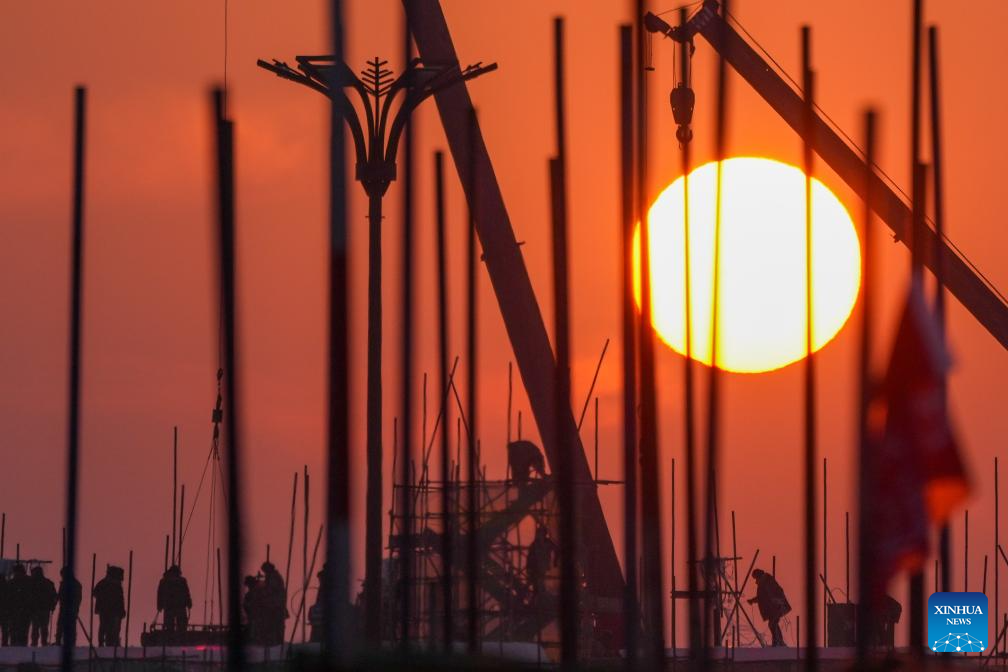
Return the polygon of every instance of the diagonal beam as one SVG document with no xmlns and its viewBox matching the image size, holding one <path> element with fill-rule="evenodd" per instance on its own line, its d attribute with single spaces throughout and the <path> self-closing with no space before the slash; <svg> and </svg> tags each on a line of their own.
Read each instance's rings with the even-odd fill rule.
<svg viewBox="0 0 1008 672">
<path fill-rule="evenodd" d="M 565 424 L 569 436 L 578 437 L 572 465 L 574 482 L 578 484 L 576 497 L 579 534 L 588 593 L 597 597 L 611 597 L 617 606 L 623 592 L 623 578 L 615 550 L 592 479 L 571 408 L 567 406 L 559 413 L 554 413 L 554 374 L 556 365 L 546 328 L 507 211 L 481 131 L 477 126 L 471 149 L 469 135 L 473 106 L 466 85 L 460 84 L 437 91 L 434 96 L 453 159 L 469 203 L 473 209 L 487 270 L 510 340 L 522 379 L 551 465 L 557 465 L 556 421 Z M 439 0 L 403 0 L 419 55 L 428 66 L 455 66 L 458 59 Z M 470 165 L 476 174 L 470 176 Z"/>
</svg>

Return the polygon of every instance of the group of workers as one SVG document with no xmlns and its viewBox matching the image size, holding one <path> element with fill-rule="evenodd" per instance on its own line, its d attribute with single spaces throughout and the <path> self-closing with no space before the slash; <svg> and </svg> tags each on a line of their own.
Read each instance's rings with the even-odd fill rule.
<svg viewBox="0 0 1008 672">
<path fill-rule="evenodd" d="M 81 585 L 74 581 L 71 587 L 62 579 L 58 591 L 52 580 L 46 577 L 42 565 L 35 565 L 29 572 L 25 563 L 15 563 L 7 576 L 0 574 L 0 646 L 48 646 L 50 639 L 50 625 L 53 613 L 59 605 L 61 615 L 65 613 L 76 622 L 81 600 Z M 57 643 L 61 642 L 61 634 L 58 630 L 55 634 Z M 63 570 L 60 576 L 66 576 Z"/>
</svg>

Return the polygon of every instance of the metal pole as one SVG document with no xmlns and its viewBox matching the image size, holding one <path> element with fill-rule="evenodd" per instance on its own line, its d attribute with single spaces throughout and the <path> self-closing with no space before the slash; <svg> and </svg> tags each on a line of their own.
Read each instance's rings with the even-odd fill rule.
<svg viewBox="0 0 1008 672">
<path fill-rule="evenodd" d="M 179 514 L 177 550 L 177 555 L 174 561 L 175 564 L 181 567 L 182 561 L 182 555 L 184 536 L 182 527 L 185 504 L 185 484 L 181 484 L 180 489 L 180 505 L 178 513 Z"/>
<path fill-rule="evenodd" d="M 941 104 L 939 82 L 938 43 L 938 31 L 936 26 L 930 26 L 928 30 L 930 88 L 930 117 L 931 121 L 932 173 L 935 233 L 934 266 L 936 282 L 935 313 L 943 342 L 945 338 L 945 299 L 944 266 L 941 254 L 941 242 L 945 237 L 944 198 L 944 180 L 941 117 Z M 950 526 L 946 520 L 940 530 L 941 588 L 944 592 L 951 590 L 951 568 L 950 555 L 951 551 Z M 947 405 L 947 382 L 943 375 L 943 403 Z"/>
<path fill-rule="evenodd" d="M 221 576 L 221 560 L 220 549 L 219 545 L 216 549 L 216 566 L 217 580 L 218 602 L 218 624 L 223 628 L 223 612 L 224 612 Z"/>
<path fill-rule="evenodd" d="M 805 548 L 804 581 L 807 650 L 805 669 L 814 670 L 817 666 L 816 631 L 817 627 L 815 520 L 815 458 L 817 450 L 816 431 L 817 424 L 815 399 L 816 373 L 813 337 L 814 326 L 813 281 L 812 175 L 813 169 L 813 151 L 809 140 L 814 118 L 814 77 L 811 67 L 810 27 L 803 25 L 801 33 L 805 123 L 803 136 L 803 167 L 805 175 L 805 236 L 806 240 L 805 271 L 805 304 L 806 311 L 805 332 L 804 403 L 804 485 Z"/>
<path fill-rule="evenodd" d="M 478 366 L 477 337 L 477 264 L 475 211 L 478 195 L 474 184 L 469 184 L 469 191 L 467 231 L 467 385 L 469 425 L 467 448 L 467 545 L 466 568 L 467 600 L 467 646 L 470 654 L 479 653 L 478 574 L 477 513 L 477 494 L 476 490 L 477 470 L 476 440 L 477 432 L 477 370 Z M 477 130 L 476 113 L 474 109 L 469 120 L 468 140 L 470 161 L 476 161 L 473 147 Z M 469 172 L 470 179 L 474 179 L 475 171 L 471 164 Z"/>
<path fill-rule="evenodd" d="M 850 541 L 849 518 L 849 512 L 845 512 L 845 593 L 847 597 L 847 603 L 851 603 L 850 582 Z"/>
<path fill-rule="evenodd" d="M 874 389 L 871 371 L 871 341 L 873 322 L 874 287 L 873 230 L 873 213 L 870 205 L 875 163 L 875 112 L 869 109 L 864 115 L 864 145 L 865 149 L 864 196 L 861 266 L 861 322 L 858 364 L 858 396 L 859 400 L 858 427 L 859 452 L 858 459 L 858 546 L 857 567 L 859 593 L 857 603 L 856 625 L 857 661 L 861 666 L 867 662 L 869 639 L 874 631 L 873 609 L 868 604 L 875 585 L 874 567 L 868 545 L 875 543 L 871 525 L 871 496 L 876 475 L 869 471 L 869 456 L 872 449 L 868 423 L 868 413 Z"/>
<path fill-rule="evenodd" d="M 91 636 L 93 636 L 94 630 L 94 589 L 96 581 L 96 553 L 92 553 L 91 575 L 90 588 L 90 602 L 88 630 Z M 90 659 L 94 657 L 89 655 L 89 669 L 93 664 Z M 73 634 L 71 631 L 71 638 Z"/>
<path fill-rule="evenodd" d="M 441 553 L 444 566 L 442 574 L 442 593 L 443 611 L 442 634 L 445 652 L 450 652 L 454 633 L 452 587 L 454 562 L 453 523 L 452 505 L 449 486 L 451 479 L 450 437 L 448 419 L 449 406 L 443 397 L 442 402 L 444 420 L 441 430 L 441 505 L 444 524 Z M 448 385 L 449 315 L 447 261 L 447 237 L 445 207 L 445 193 L 443 153 L 435 152 L 435 191 L 437 238 L 438 336 L 440 388 L 447 395 Z M 511 363 L 509 362 L 508 425 L 508 441 L 510 444 L 511 420 Z"/>
<path fill-rule="evenodd" d="M 0 558 L 4 556 L 6 524 L 6 512 L 0 514 Z M 65 562 L 66 552 L 65 547 L 66 529 L 64 526 L 64 564 Z"/>
<path fill-rule="evenodd" d="M 692 296 L 692 270 L 690 250 L 690 225 L 689 174 L 692 169 L 690 143 L 684 142 L 680 153 L 684 192 L 683 211 L 684 252 L 683 257 L 684 291 L 684 343 L 685 347 L 684 368 L 684 435 L 686 458 L 686 500 L 687 543 L 688 637 L 691 658 L 695 656 L 700 644 L 700 605 L 696 598 L 697 587 L 696 564 L 698 550 L 696 524 L 696 449 L 694 395 Z M 680 46 L 680 81 L 689 83 L 690 73 L 689 61 L 690 55 L 690 46 L 684 42 Z M 687 11 L 684 7 L 679 14 L 680 26 L 687 23 Z"/>
<path fill-rule="evenodd" d="M 172 525 L 171 556 L 173 565 L 177 556 L 176 551 L 176 541 L 178 533 L 177 522 L 179 518 L 178 507 L 178 428 L 176 425 L 173 429 L 173 448 L 172 471 L 173 478 L 172 483 Z"/>
<path fill-rule="evenodd" d="M 217 175 L 218 199 L 220 295 L 222 308 L 224 369 L 226 373 L 225 388 L 225 417 L 230 419 L 225 436 L 228 493 L 227 504 L 227 527 L 228 531 L 227 558 L 229 628 L 228 633 L 228 666 L 231 672 L 241 672 L 244 668 L 244 634 L 241 628 L 241 563 L 243 555 L 243 536 L 241 512 L 240 461 L 242 419 L 239 414 L 241 407 L 238 397 L 240 387 L 238 379 L 236 346 L 237 336 L 235 269 L 234 192 L 233 151 L 233 123 L 226 118 L 222 90 L 216 89 L 213 93 L 213 106 L 217 140 Z"/>
<path fill-rule="evenodd" d="M 997 551 L 999 544 L 999 491 L 998 468 L 998 459 L 995 455 L 994 462 L 994 548 L 993 555 L 995 559 L 994 566 L 994 623 L 999 622 L 1000 615 L 999 600 L 1000 593 L 999 588 L 999 563 L 997 561 Z M 985 576 L 986 574 L 986 560 L 985 562 Z"/>
<path fill-rule="evenodd" d="M 549 162 L 552 209 L 552 252 L 554 307 L 554 343 L 556 354 L 555 408 L 558 417 L 562 409 L 570 406 L 570 340 L 567 241 L 567 190 L 564 47 L 564 19 L 558 16 L 554 20 L 554 87 L 556 156 Z M 578 659 L 578 606 L 575 513 L 581 488 L 575 485 L 571 466 L 572 443 L 566 425 L 556 425 L 558 435 L 555 440 L 560 458 L 555 471 L 557 501 L 559 510 L 560 552 L 560 620 L 561 665 L 572 666 Z"/>
<path fill-rule="evenodd" d="M 717 162 L 715 198 L 715 225 L 714 230 L 710 335 L 711 347 L 711 358 L 708 387 L 706 460 L 707 464 L 705 519 L 705 547 L 703 561 L 715 555 L 714 527 L 716 523 L 715 504 L 716 491 L 715 480 L 719 443 L 720 405 L 720 380 L 718 360 L 720 272 L 720 238 L 722 207 L 722 163 L 726 150 L 727 86 L 727 70 L 725 57 L 719 52 L 716 74 L 715 137 L 714 155 Z M 707 668 L 713 623 L 713 614 L 711 598 L 714 589 L 712 572 L 705 572 L 705 579 L 702 622 L 704 626 L 702 667 Z M 726 0 L 720 5 L 723 18 L 721 25 L 726 25 L 730 5 Z"/>
<path fill-rule="evenodd" d="M 132 584 L 133 564 L 133 551 L 131 548 L 129 552 L 128 569 L 127 600 L 126 605 L 125 650 L 126 657 L 128 657 L 128 653 L 130 633 L 131 609 Z"/>
<path fill-rule="evenodd" d="M 828 499 L 827 458 L 823 457 L 823 488 L 822 503 L 823 507 L 822 518 L 822 553 L 823 581 L 824 587 L 828 588 L 828 526 L 827 505 Z M 822 598 L 823 610 L 823 642 L 824 648 L 828 643 L 828 622 L 829 618 L 827 598 L 827 590 L 824 589 Z"/>
<path fill-rule="evenodd" d="M 303 481 L 304 485 L 303 492 L 303 508 L 304 512 L 303 529 L 302 578 L 306 587 L 311 579 L 308 575 L 308 540 L 309 526 L 310 504 L 310 478 L 307 466 L 305 464 Z M 302 612 L 302 643 L 306 642 L 306 630 L 307 614 Z"/>
<path fill-rule="evenodd" d="M 401 288 L 401 405 L 403 423 L 401 464 L 403 477 L 402 499 L 403 545 L 401 556 L 401 627 L 403 652 L 408 650 L 411 633 L 410 623 L 414 586 L 413 582 L 414 566 L 413 530 L 414 520 L 412 490 L 410 486 L 410 467 L 413 461 L 414 425 L 414 267 L 415 263 L 413 210 L 414 206 L 414 168 L 415 122 L 407 115 L 402 140 L 403 205 L 402 209 Z M 410 63 L 413 54 L 408 13 L 404 14 L 403 33 L 403 63 Z M 406 96 L 411 95 L 408 84 Z"/>
<path fill-rule="evenodd" d="M 86 90 L 82 87 L 76 87 L 74 95 L 75 122 L 74 127 L 73 191 L 71 249 L 71 283 L 69 375 L 68 388 L 66 525 L 67 533 L 67 562 L 68 576 L 63 579 L 73 586 L 77 548 L 77 536 L 81 387 L 83 272 L 83 250 L 84 164 L 86 112 Z M 73 662 L 73 636 L 76 624 L 71 621 L 68 610 L 60 625 L 62 632 L 61 666 L 64 672 L 72 672 Z"/>
<path fill-rule="evenodd" d="M 640 286 L 641 290 L 640 323 L 637 333 L 640 375 L 640 476 L 643 576 L 647 599 L 642 601 L 645 617 L 647 658 L 656 666 L 664 660 L 664 621 L 662 540 L 658 483 L 657 398 L 655 375 L 655 333 L 653 320 L 648 212 L 647 92 L 645 74 L 646 46 L 648 39 L 643 23 L 646 3 L 642 0 L 635 2 L 636 44 L 636 149 L 635 220 L 639 222 Z"/>
<path fill-rule="evenodd" d="M 626 665 L 628 670 L 636 669 L 639 647 L 639 614 L 637 583 L 638 547 L 637 524 L 637 439 L 637 362 L 636 333 L 637 323 L 634 304 L 634 271 L 632 261 L 635 222 L 634 211 L 633 170 L 633 28 L 628 24 L 619 27 L 620 91 L 620 113 L 621 235 L 620 264 L 622 279 L 621 296 L 623 400 L 623 464 L 624 498 L 623 542 L 625 579 L 623 594 L 623 623 L 626 646 Z M 519 437 L 521 433 L 521 415 L 519 411 Z"/>
<path fill-rule="evenodd" d="M 327 434 L 326 533 L 326 576 L 320 590 L 323 596 L 324 652 L 330 669 L 339 666 L 354 644 L 347 635 L 349 629 L 350 571 L 349 498 L 350 483 L 349 390 L 349 296 L 347 207 L 344 122 L 336 99 L 330 99 L 330 158 L 329 325 Z M 337 69 L 343 66 L 343 0 L 331 0 L 330 28 L 334 65 Z M 377 516 L 365 518 L 367 523 L 376 522 L 381 525 L 380 496 Z M 374 603 L 366 603 L 366 607 L 374 607 Z"/>
<path fill-rule="evenodd" d="M 289 590 L 289 584 L 290 572 L 292 561 L 292 553 L 295 533 L 296 521 L 296 511 L 298 484 L 298 473 L 296 470 L 293 477 L 292 496 L 291 504 L 290 527 L 288 545 L 287 559 L 284 577 L 284 588 Z"/>
<path fill-rule="evenodd" d="M 671 591 L 670 614 L 670 638 L 673 662 L 676 658 L 677 638 L 676 587 L 676 542 L 677 538 L 676 521 L 676 461 L 673 457 L 671 461 L 670 486 L 670 574 Z"/>
</svg>

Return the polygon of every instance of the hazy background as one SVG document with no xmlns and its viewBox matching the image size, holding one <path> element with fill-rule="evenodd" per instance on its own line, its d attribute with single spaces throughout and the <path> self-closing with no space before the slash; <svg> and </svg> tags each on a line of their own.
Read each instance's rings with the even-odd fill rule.
<svg viewBox="0 0 1008 672">
<path fill-rule="evenodd" d="M 224 75 L 224 2 L 31 1 L 0 0 L 0 343 L 0 509 L 7 513 L 7 554 L 58 560 L 63 519 L 72 86 L 89 86 L 83 451 L 80 573 L 96 551 L 100 576 L 106 562 L 125 566 L 129 549 L 135 550 L 133 637 L 153 616 L 153 599 L 170 522 L 172 425 L 181 430 L 182 477 L 190 504 L 210 445 L 217 351 L 208 89 Z M 328 118 L 324 97 L 256 68 L 255 59 L 327 52 L 326 2 L 230 1 L 228 86 L 236 128 L 241 353 L 244 379 L 249 571 L 263 559 L 267 542 L 285 563 L 291 475 L 306 464 L 313 473 L 311 539 L 322 521 Z M 631 18 L 629 3 L 546 0 L 499 3 L 446 0 L 443 5 L 462 62 L 497 61 L 501 68 L 469 86 L 543 313 L 551 316 L 546 158 L 552 153 L 551 17 L 568 17 L 569 106 L 574 404 L 581 407 L 604 339 L 614 339 L 599 381 L 601 477 L 620 478 L 617 104 L 617 25 Z M 881 165 L 902 185 L 908 185 L 910 3 L 767 1 L 733 2 L 733 14 L 791 74 L 799 70 L 799 25 L 812 25 L 818 101 L 845 130 L 859 138 L 862 110 L 870 103 L 882 111 Z M 1002 32 L 1008 6 L 988 0 L 970 5 L 932 2 L 926 19 L 942 25 L 948 224 L 950 236 L 1000 288 L 1008 287 L 1000 189 L 1007 138 L 995 124 L 1007 101 L 1003 88 L 989 85 L 1001 76 Z M 792 366 L 771 374 L 725 376 L 721 530 L 724 544 L 734 509 L 744 564 L 759 547 L 763 567 L 776 555 L 777 575 L 800 613 L 801 367 Z M 952 300 L 949 337 L 957 360 L 951 386 L 952 403 L 973 478 L 971 587 L 979 589 L 984 554 L 992 554 L 992 461 L 1005 437 L 1004 388 L 1008 358 L 995 340 Z M 846 329 L 821 353 L 820 450 L 829 460 L 829 583 L 844 590 L 844 512 L 852 508 L 856 329 Z M 431 154 L 447 147 L 432 102 L 418 112 L 419 370 L 436 375 Z M 491 477 L 503 477 L 508 343 L 488 281 L 481 279 L 481 437 Z M 800 162 L 800 141 L 735 74 L 731 75 L 730 153 Z M 359 185 L 352 185 L 354 363 L 355 513 L 362 514 L 366 211 Z M 678 177 L 679 158 L 667 96 L 672 80 L 672 44 L 654 40 L 651 84 L 651 193 Z M 401 5 L 393 0 L 349 1 L 349 61 L 356 66 L 378 54 L 400 69 Z M 398 413 L 398 183 L 386 198 L 386 485 L 390 484 L 392 417 Z M 681 456 L 681 358 L 664 348 L 659 355 L 664 512 L 669 510 L 670 459 Z M 449 165 L 453 354 L 463 351 L 464 208 L 454 169 Z M 699 38 L 694 66 L 696 162 L 712 156 L 713 49 Z M 888 349 L 896 302 L 904 286 L 909 254 L 880 231 L 885 295 L 878 350 Z M 184 568 L 194 592 L 194 622 L 202 620 L 207 518 L 205 492 L 186 541 Z M 619 535 L 621 491 L 612 485 L 601 492 L 612 529 Z M 817 174 L 858 215 L 862 206 L 825 166 Z M 535 430 L 516 375 L 515 409 L 523 411 L 525 435 Z M 954 526 L 956 584 L 961 583 L 961 515 Z M 683 583 L 685 539 L 679 539 L 677 572 Z M 355 590 L 362 571 L 362 548 L 356 547 Z M 361 517 L 356 515 L 353 538 L 362 540 Z"/>
</svg>

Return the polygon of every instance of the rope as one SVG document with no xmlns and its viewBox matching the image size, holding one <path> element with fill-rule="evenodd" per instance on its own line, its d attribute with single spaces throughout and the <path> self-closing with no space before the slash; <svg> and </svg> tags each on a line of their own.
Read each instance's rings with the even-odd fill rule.
<svg viewBox="0 0 1008 672">
<path fill-rule="evenodd" d="M 998 289 L 994 284 L 943 231 L 941 235 L 941 240 L 984 283 L 987 288 L 999 298 L 1002 304 L 1008 307 L 1008 299 Z M 735 16 L 729 14 L 729 19 L 745 36 L 748 41 L 757 49 L 796 90 L 800 90 L 800 86 L 760 43 L 752 36 Z M 814 103 L 814 107 L 824 120 L 831 126 L 862 159 L 866 158 L 865 152 L 829 115 L 818 103 Z M 910 202 L 910 197 L 877 163 L 872 166 L 892 190 L 901 195 L 906 203 Z M 929 217 L 925 216 L 925 222 L 934 233 L 934 221 Z"/>
</svg>

